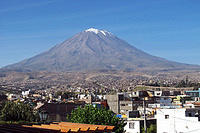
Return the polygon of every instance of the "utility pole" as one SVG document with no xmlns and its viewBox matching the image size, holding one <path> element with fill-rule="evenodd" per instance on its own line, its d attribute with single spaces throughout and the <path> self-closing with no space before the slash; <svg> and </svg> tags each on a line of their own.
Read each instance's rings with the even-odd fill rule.
<svg viewBox="0 0 200 133">
<path fill-rule="evenodd" d="M 177 133 L 176 129 L 175 120 L 175 108 L 174 111 L 174 117 L 173 115 L 174 119 L 174 133 Z"/>
<path fill-rule="evenodd" d="M 132 102 L 132 111 L 134 111 L 134 107 L 133 100 L 133 95 L 131 100 Z"/>
<path fill-rule="evenodd" d="M 144 115 L 144 129 L 145 133 L 147 133 L 147 129 L 146 120 L 146 110 L 145 101 L 145 97 L 144 97 L 143 101 L 143 105 L 144 113 L 143 111 Z"/>
</svg>

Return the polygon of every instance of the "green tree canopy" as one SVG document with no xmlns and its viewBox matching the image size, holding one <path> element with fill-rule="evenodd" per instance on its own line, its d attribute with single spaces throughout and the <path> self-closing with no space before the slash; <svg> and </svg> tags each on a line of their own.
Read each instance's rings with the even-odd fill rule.
<svg viewBox="0 0 200 133">
<path fill-rule="evenodd" d="M 39 117 L 35 117 L 38 116 L 33 112 L 33 108 L 27 104 L 26 104 L 19 102 L 12 102 L 8 101 L 8 103 L 7 101 L 3 107 L 2 106 L 1 112 L 1 116 L 0 116 L 2 120 L 7 121 L 27 121 L 31 122 L 36 120 Z"/>
<path fill-rule="evenodd" d="M 77 109 L 73 110 L 70 116 L 68 116 L 68 118 L 71 122 L 78 123 L 92 124 L 101 125 L 108 125 L 115 126 L 114 130 L 116 133 L 120 133 L 124 131 L 124 126 L 127 124 L 122 120 L 121 120 L 118 118 L 116 116 L 111 110 L 106 110 L 108 109 L 101 107 L 103 108 L 98 108 L 91 105 L 86 105 L 83 107 L 78 107 Z"/>
</svg>

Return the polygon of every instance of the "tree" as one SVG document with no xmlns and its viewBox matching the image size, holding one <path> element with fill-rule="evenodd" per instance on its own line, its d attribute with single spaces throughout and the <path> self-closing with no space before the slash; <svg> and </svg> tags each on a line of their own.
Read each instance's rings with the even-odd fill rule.
<svg viewBox="0 0 200 133">
<path fill-rule="evenodd" d="M 27 104 L 26 104 L 19 102 L 12 102 L 8 101 L 8 103 L 7 101 L 3 107 L 2 106 L 1 112 L 1 116 L 0 116 L 2 120 L 7 121 L 28 121 L 30 122 L 35 121 L 37 120 L 37 116 L 33 111 L 32 107 Z"/>
<path fill-rule="evenodd" d="M 99 108 L 95 107 L 91 105 L 86 105 L 83 107 L 79 107 L 71 112 L 71 115 L 67 117 L 71 122 L 78 123 L 92 124 L 101 125 L 108 125 L 115 126 L 114 131 L 114 132 L 118 133 L 122 133 L 124 130 L 124 126 L 127 124 L 122 120 L 121 120 L 118 118 L 116 116 L 111 110 L 107 110 L 107 109 L 103 107 Z"/>
<path fill-rule="evenodd" d="M 156 125 L 155 124 L 151 124 L 149 128 L 147 128 L 147 133 L 156 133 L 157 132 Z M 144 128 L 142 128 L 142 133 L 145 133 Z"/>
</svg>

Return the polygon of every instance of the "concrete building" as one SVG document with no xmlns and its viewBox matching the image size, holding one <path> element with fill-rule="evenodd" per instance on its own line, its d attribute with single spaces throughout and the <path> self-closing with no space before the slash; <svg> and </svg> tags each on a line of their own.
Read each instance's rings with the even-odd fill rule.
<svg viewBox="0 0 200 133">
<path fill-rule="evenodd" d="M 172 106 L 172 99 L 169 97 L 165 96 L 161 96 L 161 97 L 156 98 L 157 103 L 161 104 L 159 105 L 162 106 Z"/>
<path fill-rule="evenodd" d="M 185 90 L 185 94 L 193 97 L 200 97 L 200 87 L 198 90 L 186 91 Z"/>
<path fill-rule="evenodd" d="M 144 126 L 144 118 L 139 115 L 139 111 L 135 110 L 136 111 L 129 111 L 128 114 L 128 118 L 124 121 L 127 123 L 124 128 L 124 129 L 126 133 L 142 133 L 142 130 Z M 148 117 L 146 122 L 147 128 L 151 127 L 149 126 L 153 124 L 154 125 L 156 125 L 156 119 L 152 117 L 150 117 L 152 118 Z"/>
<path fill-rule="evenodd" d="M 82 94 L 78 95 L 79 100 L 82 101 L 87 102 L 85 103 L 91 104 L 94 98 L 92 95 L 88 94 Z"/>
<path fill-rule="evenodd" d="M 131 100 L 126 100 L 128 101 L 120 101 L 119 104 L 120 113 L 125 114 L 129 113 L 127 112 L 133 110 L 133 106 L 132 108 L 133 105 Z"/>
<path fill-rule="evenodd" d="M 12 101 L 16 100 L 21 99 L 20 95 L 16 94 L 7 94 L 7 99 L 11 101 Z"/>
<path fill-rule="evenodd" d="M 114 95 L 106 95 L 105 97 L 107 101 L 110 111 L 111 109 L 114 113 L 119 114 L 120 112 L 119 101 L 122 100 L 123 95 L 121 94 L 116 94 Z"/>
<path fill-rule="evenodd" d="M 107 101 L 110 111 L 111 109 L 114 113 L 118 114 L 120 113 L 124 114 L 128 114 L 126 113 L 134 108 L 131 106 L 133 105 L 132 103 L 132 99 L 130 98 L 128 94 L 122 93 L 118 93 L 114 95 L 106 95 L 105 97 Z"/>
<path fill-rule="evenodd" d="M 156 113 L 157 123 L 157 132 L 160 133 L 190 133 L 199 133 L 200 131 L 199 111 L 190 110 L 190 109 L 181 108 L 179 109 L 157 109 Z"/>
<path fill-rule="evenodd" d="M 28 97 L 28 96 L 30 93 L 30 89 L 27 91 L 22 91 L 22 96 L 24 97 Z"/>
<path fill-rule="evenodd" d="M 141 128 L 140 120 L 138 119 L 133 120 L 135 119 L 130 119 L 126 121 L 127 123 L 125 127 L 124 126 L 124 130 L 127 132 L 125 133 L 140 133 L 140 126 Z"/>
<path fill-rule="evenodd" d="M 47 112 L 48 116 L 48 120 L 46 121 L 66 121 L 66 116 L 72 112 L 72 110 L 80 106 L 84 106 L 86 104 L 83 102 L 81 103 L 47 103 L 43 104 L 37 108 L 39 112 L 42 111 L 43 111 Z"/>
</svg>

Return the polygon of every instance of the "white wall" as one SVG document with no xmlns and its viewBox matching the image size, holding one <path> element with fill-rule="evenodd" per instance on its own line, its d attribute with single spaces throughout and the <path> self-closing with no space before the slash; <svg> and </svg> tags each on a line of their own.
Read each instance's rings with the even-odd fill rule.
<svg viewBox="0 0 200 133">
<path fill-rule="evenodd" d="M 127 122 L 127 123 L 125 127 L 124 126 L 124 130 L 127 132 L 125 133 L 140 133 L 140 121 L 139 120 L 137 121 L 138 120 L 132 121 L 134 120 L 129 120 L 125 122 Z M 134 128 L 132 129 L 133 128 L 129 128 L 129 124 L 132 123 L 134 124 Z"/>
<path fill-rule="evenodd" d="M 157 133 L 200 133 L 200 122 L 198 121 L 198 117 L 186 117 L 185 114 L 185 110 L 187 109 L 157 109 L 157 115 L 156 113 L 157 123 Z M 169 115 L 169 118 L 167 119 L 165 119 L 165 115 Z"/>
</svg>

